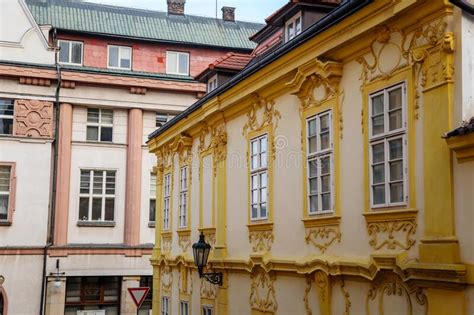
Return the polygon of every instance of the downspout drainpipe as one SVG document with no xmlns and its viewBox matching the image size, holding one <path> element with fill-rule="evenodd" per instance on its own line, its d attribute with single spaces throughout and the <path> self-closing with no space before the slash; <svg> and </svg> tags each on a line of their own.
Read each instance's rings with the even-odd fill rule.
<svg viewBox="0 0 474 315">
<path fill-rule="evenodd" d="M 48 249 L 53 245 L 54 226 L 55 214 L 55 206 L 57 186 L 57 171 L 58 151 L 57 144 L 58 146 L 59 127 L 60 105 L 59 98 L 61 86 L 61 68 L 58 61 L 59 48 L 57 44 L 57 30 L 55 27 L 52 32 L 53 38 L 53 45 L 55 52 L 55 65 L 57 77 L 57 83 L 55 93 L 55 102 L 54 106 L 55 112 L 55 119 L 53 145 L 52 175 L 52 191 L 50 195 L 50 201 L 48 226 L 47 245 L 44 247 L 43 258 L 42 283 L 40 305 L 40 315 L 44 315 L 45 311 L 45 301 L 47 281 L 46 269 Z"/>
</svg>

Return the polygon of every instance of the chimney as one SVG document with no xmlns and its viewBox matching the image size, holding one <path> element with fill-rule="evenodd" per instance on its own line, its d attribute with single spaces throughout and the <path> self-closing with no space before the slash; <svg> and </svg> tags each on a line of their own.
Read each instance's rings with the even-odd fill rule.
<svg viewBox="0 0 474 315">
<path fill-rule="evenodd" d="M 229 7 L 225 6 L 221 9 L 223 13 L 223 19 L 224 21 L 235 22 L 235 7 Z"/>
<path fill-rule="evenodd" d="M 168 14 L 179 15 L 184 15 L 185 11 L 184 9 L 186 0 L 167 0 L 168 10 Z"/>
</svg>

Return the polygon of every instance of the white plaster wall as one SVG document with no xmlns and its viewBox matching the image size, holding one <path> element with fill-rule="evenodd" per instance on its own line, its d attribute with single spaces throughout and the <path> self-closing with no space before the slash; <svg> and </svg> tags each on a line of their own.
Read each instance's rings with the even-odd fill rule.
<svg viewBox="0 0 474 315">
<path fill-rule="evenodd" d="M 474 314 L 474 285 L 468 285 L 466 291 L 466 308 L 467 314 Z"/>
<path fill-rule="evenodd" d="M 37 25 L 23 0 L 1 0 L 0 3 L 1 8 L 0 13 L 0 60 L 24 62 L 54 65 L 54 52 L 50 49 L 44 36 L 41 30 Z"/>
<path fill-rule="evenodd" d="M 145 255 L 141 257 L 126 257 L 122 255 L 69 255 L 68 257 L 59 257 L 61 272 L 64 271 L 66 277 L 75 276 L 134 276 L 138 275 L 149 276 L 153 273 L 149 260 L 151 255 Z M 52 258 L 47 260 L 47 273 L 56 271 L 56 258 Z"/>
<path fill-rule="evenodd" d="M 230 273 L 228 276 L 228 296 L 232 297 L 229 301 L 228 310 L 229 315 L 251 314 L 250 303 L 249 305 L 250 289 L 251 285 L 250 278 L 249 274 L 243 273 Z"/>
<path fill-rule="evenodd" d="M 156 126 L 156 112 L 152 111 L 143 111 L 143 144 L 145 145 L 148 140 L 148 135 L 150 134 L 157 129 Z"/>
<path fill-rule="evenodd" d="M 50 180 L 51 164 L 51 145 L 50 141 L 35 140 L 1 137 L 0 140 L 0 162 L 16 162 L 16 187 L 15 210 L 13 213 L 13 222 L 11 226 L 0 226 L 0 246 L 43 246 L 46 242 L 47 235 Z"/>
<path fill-rule="evenodd" d="M 20 84 L 18 82 L 18 78 L 12 77 L 2 77 L 0 80 L 0 97 L 3 98 L 18 99 L 16 98 L 27 99 L 54 101 L 55 85 L 51 85 L 50 87 L 37 86 Z"/>
<path fill-rule="evenodd" d="M 278 307 L 277 314 L 306 314 L 303 299 L 305 292 L 305 278 L 301 277 L 292 277 L 277 275 L 276 279 L 274 283 L 276 301 L 278 302 Z"/>
<path fill-rule="evenodd" d="M 126 147 L 121 145 L 105 144 L 104 145 L 84 143 L 75 143 L 72 147 L 71 170 L 70 195 L 69 208 L 68 233 L 68 242 L 85 244 L 90 243 L 100 244 L 107 243 L 123 243 L 124 227 L 124 212 L 125 190 L 126 166 Z M 112 170 L 116 170 L 116 184 L 115 211 L 114 215 L 115 223 L 115 227 L 77 227 L 79 207 L 79 198 L 80 170 L 84 168 Z M 93 156 L 90 152 L 94 152 Z"/>
<path fill-rule="evenodd" d="M 8 315 L 29 315 L 38 314 L 40 309 L 40 297 L 42 282 L 43 255 L 32 256 L 26 255 L 4 255 L 0 257 L 0 273 L 5 279 L 3 286 L 6 292 L 8 303 Z"/>
<path fill-rule="evenodd" d="M 227 149 L 229 157 L 227 163 L 227 236 L 228 256 L 238 258 L 247 258 L 250 252 L 250 247 L 248 239 L 248 229 L 247 227 L 249 215 L 248 186 L 248 174 L 246 157 L 247 151 L 247 141 L 245 137 L 242 137 L 242 128 L 246 121 L 246 116 L 240 116 L 227 122 Z"/>
</svg>

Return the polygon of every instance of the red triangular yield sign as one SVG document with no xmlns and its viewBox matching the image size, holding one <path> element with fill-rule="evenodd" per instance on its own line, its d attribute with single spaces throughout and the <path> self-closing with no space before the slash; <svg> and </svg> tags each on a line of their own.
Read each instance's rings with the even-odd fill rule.
<svg viewBox="0 0 474 315">
<path fill-rule="evenodd" d="M 141 308 L 140 307 L 144 301 L 146 296 L 150 289 L 149 287 L 138 287 L 136 288 L 128 288 L 128 292 L 129 292 L 133 300 L 137 307 L 137 308 Z"/>
</svg>

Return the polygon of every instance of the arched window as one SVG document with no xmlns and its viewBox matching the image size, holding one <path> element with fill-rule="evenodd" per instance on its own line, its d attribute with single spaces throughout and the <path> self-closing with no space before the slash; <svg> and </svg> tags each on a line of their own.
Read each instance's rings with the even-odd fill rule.
<svg viewBox="0 0 474 315">
<path fill-rule="evenodd" d="M 3 294 L 0 290 L 0 315 L 4 315 L 4 301 Z"/>
</svg>

